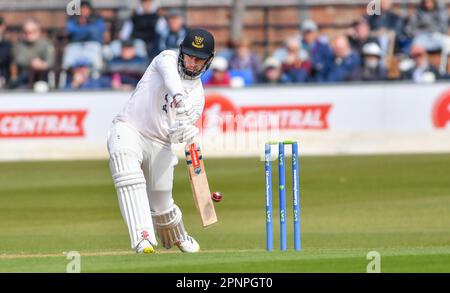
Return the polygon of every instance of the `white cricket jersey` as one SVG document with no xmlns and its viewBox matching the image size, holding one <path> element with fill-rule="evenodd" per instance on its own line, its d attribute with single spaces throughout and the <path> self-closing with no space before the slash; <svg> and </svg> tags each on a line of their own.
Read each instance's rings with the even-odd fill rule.
<svg viewBox="0 0 450 293">
<path fill-rule="evenodd" d="M 168 129 L 170 128 L 169 116 L 170 104 L 174 95 L 180 93 L 189 98 L 196 110 L 197 117 L 200 117 L 203 110 L 205 100 L 203 87 L 200 78 L 193 80 L 186 80 L 181 78 L 178 72 L 178 53 L 170 50 L 165 50 L 153 59 L 122 111 L 116 116 L 113 122 L 121 121 L 129 123 L 139 132 L 144 136 L 167 147 L 170 147 L 170 142 Z"/>
</svg>

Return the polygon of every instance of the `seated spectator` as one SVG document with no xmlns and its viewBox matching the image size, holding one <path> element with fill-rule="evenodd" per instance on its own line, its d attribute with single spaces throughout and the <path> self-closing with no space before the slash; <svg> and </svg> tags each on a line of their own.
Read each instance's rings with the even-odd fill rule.
<svg viewBox="0 0 450 293">
<path fill-rule="evenodd" d="M 69 39 L 69 44 L 66 46 L 63 58 L 63 68 L 66 69 L 71 67 L 78 59 L 88 59 L 93 64 L 94 70 L 99 70 L 102 66 L 102 54 L 103 34 L 105 31 L 105 24 L 103 19 L 97 15 L 89 1 L 81 1 L 80 8 L 80 14 L 78 17 L 77 15 L 69 17 L 66 27 Z"/>
<path fill-rule="evenodd" d="M 387 32 L 391 31 L 395 33 L 394 47 L 396 52 L 407 52 L 409 45 L 409 38 L 405 35 L 404 30 L 404 20 L 398 14 L 393 11 L 392 4 L 392 0 L 381 0 L 380 4 L 381 12 L 379 15 L 375 14 L 366 16 L 366 19 L 370 27 L 371 31 L 377 35 L 380 42 L 380 46 L 383 52 L 387 52 L 388 48 L 388 40 Z"/>
<path fill-rule="evenodd" d="M 69 71 L 69 75 L 66 84 L 66 89 L 73 89 L 71 90 L 79 89 L 90 90 L 108 88 L 109 83 L 107 79 L 96 79 L 92 77 L 92 67 L 93 65 L 89 59 L 80 59 L 75 61 L 75 62 L 72 66 Z"/>
<path fill-rule="evenodd" d="M 422 0 L 420 5 L 417 9 L 416 13 L 412 15 L 405 29 L 409 36 L 413 38 L 413 44 L 420 44 L 427 52 L 441 50 L 443 38 L 448 38 L 448 13 L 446 8 L 441 1 L 435 0 Z"/>
<path fill-rule="evenodd" d="M 348 39 L 352 50 L 356 52 L 360 55 L 362 54 L 362 48 L 365 44 L 374 42 L 378 44 L 379 42 L 377 38 L 370 36 L 370 27 L 366 19 L 361 18 L 354 22 L 348 33 Z"/>
<path fill-rule="evenodd" d="M 170 9 L 166 16 L 167 20 L 168 28 L 159 33 L 159 52 L 170 49 L 174 50 L 178 50 L 181 43 L 186 35 L 188 30 L 185 24 L 185 20 L 183 11 L 176 9 Z"/>
<path fill-rule="evenodd" d="M 230 39 L 228 39 L 225 44 L 225 48 L 223 48 L 219 51 L 215 53 L 217 54 L 214 56 L 221 56 L 227 59 L 228 60 L 230 60 L 233 54 L 234 54 L 236 42 Z"/>
<path fill-rule="evenodd" d="M 147 59 L 148 59 L 147 48 L 145 42 L 139 39 L 129 39 L 124 41 L 118 40 L 114 40 L 107 45 L 104 46 L 103 51 L 104 59 L 108 62 L 112 60 L 114 58 L 116 58 L 120 56 L 122 51 L 122 45 L 124 42 L 128 42 L 132 41 L 136 52 L 136 55 L 142 58 Z"/>
<path fill-rule="evenodd" d="M 130 19 L 125 22 L 119 34 L 121 40 L 125 41 L 129 39 L 142 40 L 146 45 L 147 55 L 152 59 L 157 55 L 159 48 L 157 48 L 157 38 L 158 32 L 162 32 L 163 30 L 167 30 L 167 23 L 164 18 L 159 15 L 159 11 L 158 2 L 153 0 L 140 0 L 140 4 L 136 8 Z"/>
<path fill-rule="evenodd" d="M 274 58 L 278 59 L 282 65 L 282 70 L 285 75 L 289 78 L 291 82 L 306 82 L 309 78 L 311 70 L 311 63 L 308 59 L 308 54 L 300 46 L 300 42 L 298 36 L 293 36 L 286 40 L 284 48 L 277 50 L 274 54 Z"/>
<path fill-rule="evenodd" d="M 17 72 L 17 76 L 13 77 L 12 88 L 23 87 L 31 88 L 34 82 L 39 81 L 47 81 L 48 72 L 54 64 L 55 58 L 55 50 L 51 42 L 46 37 L 42 36 L 40 26 L 36 20 L 29 19 L 24 22 L 22 30 L 22 38 L 16 42 L 13 47 L 14 63 Z"/>
<path fill-rule="evenodd" d="M 363 59 L 363 67 L 356 71 L 354 80 L 371 81 L 382 81 L 387 80 L 387 76 L 388 72 L 386 68 L 381 61 L 382 55 L 381 49 L 378 44 L 374 43 L 369 43 L 364 45 L 362 49 Z"/>
<path fill-rule="evenodd" d="M 229 63 L 230 67 L 230 71 L 233 71 L 232 75 L 239 75 L 246 79 L 252 78 L 251 80 L 247 80 L 246 85 L 252 84 L 257 77 L 261 71 L 261 65 L 259 59 L 257 55 L 251 51 L 250 45 L 250 41 L 245 37 L 240 37 L 235 43 L 235 48 L 230 59 Z"/>
<path fill-rule="evenodd" d="M 361 64 L 359 55 L 351 50 L 347 37 L 341 36 L 334 40 L 332 48 L 333 52 L 333 56 L 331 62 L 329 66 L 330 69 L 327 77 L 327 81 L 331 82 L 335 82 L 350 81 L 355 75 L 355 71 L 359 70 Z"/>
<path fill-rule="evenodd" d="M 12 46 L 10 42 L 5 39 L 6 24 L 0 15 L 0 89 L 4 88 L 8 85 L 10 78 L 10 69 L 13 57 L 12 54 Z"/>
<path fill-rule="evenodd" d="M 118 90 L 129 90 L 134 89 L 137 84 L 145 71 L 148 65 L 148 59 L 138 56 L 135 49 L 133 40 L 128 40 L 122 42 L 121 54 L 111 60 L 108 64 L 107 68 L 107 72 L 112 75 L 112 88 Z"/>
<path fill-rule="evenodd" d="M 409 64 L 407 60 L 399 65 L 401 73 L 401 79 L 412 80 L 417 83 L 433 82 L 439 78 L 439 74 L 437 69 L 430 64 L 426 50 L 421 44 L 413 44 L 411 50 L 410 55 L 414 62 L 410 63 Z"/>
<path fill-rule="evenodd" d="M 302 36 L 301 43 L 302 49 L 307 52 L 312 64 L 311 80 L 320 82 L 326 80 L 326 75 L 328 71 L 327 65 L 328 65 L 327 61 L 331 58 L 331 49 L 327 43 L 319 38 L 318 29 L 317 24 L 310 20 L 307 20 L 302 23 L 301 28 Z"/>
<path fill-rule="evenodd" d="M 300 37 L 297 35 L 292 35 L 285 40 L 283 46 L 277 49 L 272 55 L 272 57 L 276 59 L 282 63 L 288 58 L 289 53 L 289 49 L 297 51 L 298 55 L 295 59 L 305 60 L 309 59 L 308 52 L 302 48 L 296 49 L 298 48 L 301 41 Z"/>
<path fill-rule="evenodd" d="M 263 65 L 263 70 L 258 79 L 260 83 L 269 84 L 285 84 L 290 82 L 289 78 L 282 72 L 281 64 L 279 60 L 275 58 L 271 57 L 270 57 L 265 60 L 265 61 Z"/>
<path fill-rule="evenodd" d="M 205 85 L 207 87 L 214 86 L 227 87 L 231 86 L 231 77 L 229 72 L 228 71 L 228 63 L 227 61 L 224 57 L 218 56 L 213 59 L 213 60 L 210 67 L 211 72 L 210 76 L 208 80 L 206 80 Z"/>
</svg>

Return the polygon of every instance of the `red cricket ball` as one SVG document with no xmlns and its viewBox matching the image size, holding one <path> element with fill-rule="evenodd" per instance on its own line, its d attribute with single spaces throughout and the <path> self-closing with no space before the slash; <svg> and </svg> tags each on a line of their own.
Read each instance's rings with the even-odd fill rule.
<svg viewBox="0 0 450 293">
<path fill-rule="evenodd" d="M 221 201 L 223 196 L 222 195 L 220 192 L 215 192 L 211 194 L 211 198 L 216 202 L 220 202 Z"/>
</svg>

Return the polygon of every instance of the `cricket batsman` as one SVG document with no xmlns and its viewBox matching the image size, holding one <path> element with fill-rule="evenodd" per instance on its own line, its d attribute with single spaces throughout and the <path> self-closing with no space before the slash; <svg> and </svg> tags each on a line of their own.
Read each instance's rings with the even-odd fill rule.
<svg viewBox="0 0 450 293">
<path fill-rule="evenodd" d="M 181 209 L 175 204 L 172 194 L 174 166 L 179 162 L 171 149 L 171 143 L 184 143 L 192 140 L 200 131 L 195 125 L 202 113 L 205 101 L 204 92 L 200 77 L 209 67 L 214 56 L 215 41 L 211 33 L 203 29 L 191 29 L 180 46 L 179 52 L 168 50 L 162 52 L 152 61 L 123 109 L 114 119 L 109 133 L 107 142 L 110 159 L 110 168 L 117 195 L 121 213 L 128 228 L 132 248 L 138 253 L 153 253 L 157 243 L 156 234 L 164 247 L 168 249 L 175 245 L 183 252 L 195 253 L 199 251 L 199 245 L 187 232 L 183 224 Z"/>
</svg>

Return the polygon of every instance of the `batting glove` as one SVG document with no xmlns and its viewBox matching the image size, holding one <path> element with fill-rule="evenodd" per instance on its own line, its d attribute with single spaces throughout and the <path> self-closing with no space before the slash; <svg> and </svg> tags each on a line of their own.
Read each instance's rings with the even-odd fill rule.
<svg viewBox="0 0 450 293">
<path fill-rule="evenodd" d="M 171 143 L 183 143 L 189 141 L 190 141 L 199 133 L 199 129 L 196 127 L 190 124 L 184 124 L 179 121 L 176 121 L 169 130 L 169 135 Z"/>
<path fill-rule="evenodd" d="M 183 99 L 177 104 L 176 115 L 176 120 L 177 120 L 185 124 L 195 124 L 196 120 L 197 120 L 198 116 L 192 103 L 187 97 L 183 97 Z"/>
</svg>

